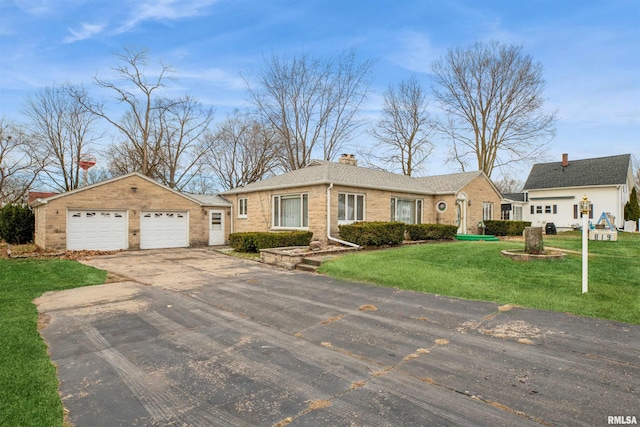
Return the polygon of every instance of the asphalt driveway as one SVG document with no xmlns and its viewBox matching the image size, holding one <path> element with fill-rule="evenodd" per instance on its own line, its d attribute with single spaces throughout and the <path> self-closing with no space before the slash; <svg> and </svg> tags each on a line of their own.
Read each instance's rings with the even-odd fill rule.
<svg viewBox="0 0 640 427">
<path fill-rule="evenodd" d="M 640 326 L 487 303 L 460 300 L 341 281 L 310 273 L 288 271 L 226 256 L 204 248 L 129 252 L 99 257 L 85 263 L 113 272 L 118 282 L 46 294 L 35 301 L 46 325 L 41 331 L 58 370 L 61 396 L 74 426 L 271 426 L 582 425 L 587 426 L 608 425 L 609 416 L 635 416 L 640 419 Z"/>
</svg>

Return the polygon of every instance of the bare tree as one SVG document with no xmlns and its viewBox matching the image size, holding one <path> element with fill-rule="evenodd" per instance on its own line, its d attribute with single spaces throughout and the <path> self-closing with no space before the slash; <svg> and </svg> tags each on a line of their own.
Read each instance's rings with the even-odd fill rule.
<svg viewBox="0 0 640 427">
<path fill-rule="evenodd" d="M 523 181 L 503 174 L 500 180 L 494 180 L 493 182 L 497 189 L 503 194 L 507 194 L 518 193 L 522 191 L 524 185 Z"/>
<path fill-rule="evenodd" d="M 83 104 L 95 115 L 104 119 L 115 127 L 119 132 L 120 138 L 106 150 L 109 158 L 109 169 L 117 175 L 137 171 L 172 187 L 182 191 L 200 171 L 202 158 L 208 150 L 207 142 L 204 136 L 208 129 L 213 118 L 213 110 L 202 106 L 195 98 L 188 96 L 173 99 L 162 95 L 162 91 L 174 77 L 174 71 L 163 64 L 155 74 L 148 72 L 147 52 L 125 49 L 124 53 L 116 55 L 120 63 L 114 67 L 117 77 L 116 81 L 94 78 L 98 86 L 111 92 L 116 102 L 126 108 L 124 114 L 118 118 L 107 112 L 103 103 L 87 102 Z"/>
<path fill-rule="evenodd" d="M 182 190 L 188 185 L 190 181 L 200 173 L 203 165 L 203 159 L 210 147 L 210 141 L 204 137 L 213 118 L 213 110 L 204 108 L 200 103 L 190 96 L 175 101 L 170 101 L 171 105 L 162 116 L 160 125 L 162 129 L 162 148 L 157 175 L 161 182 L 170 187 Z"/>
<path fill-rule="evenodd" d="M 426 94 L 415 77 L 413 76 L 407 81 L 403 81 L 396 87 L 391 85 L 384 94 L 384 104 L 381 117 L 373 130 L 373 134 L 378 141 L 371 155 L 380 163 L 388 165 L 393 169 L 400 167 L 403 175 L 412 176 L 415 172 L 424 170 L 423 164 L 433 150 L 433 144 L 428 140 L 433 128 L 427 110 L 428 102 Z"/>
<path fill-rule="evenodd" d="M 261 180 L 270 174 L 275 168 L 279 146 L 276 142 L 276 132 L 267 126 L 263 125 L 245 114 L 235 111 L 233 115 L 229 116 L 225 121 L 219 124 L 215 132 L 208 137 L 211 142 L 211 148 L 207 160 L 209 166 L 223 188 L 227 190 L 246 185 Z"/>
<path fill-rule="evenodd" d="M 25 105 L 22 109 L 25 115 L 31 119 L 31 126 L 38 145 L 40 158 L 47 160 L 43 171 L 50 185 L 61 191 L 69 191 L 79 187 L 82 172 L 78 161 L 81 155 L 91 148 L 93 141 L 93 125 L 96 118 L 82 105 L 87 102 L 87 94 L 83 88 L 70 86 L 64 87 L 55 85 L 43 89 L 26 98 Z"/>
<path fill-rule="evenodd" d="M 41 165 L 38 161 L 34 149 L 35 144 L 20 126 L 0 116 L 0 206 L 9 203 L 19 203 L 23 202 L 31 186 L 36 179 L 41 169 Z"/>
<path fill-rule="evenodd" d="M 159 93 L 166 85 L 167 81 L 172 79 L 173 70 L 163 64 L 155 76 L 149 78 L 146 70 L 148 63 L 146 50 L 137 51 L 125 49 L 124 53 L 116 55 L 120 63 L 113 68 L 117 75 L 116 81 L 105 80 L 97 76 L 93 79 L 99 87 L 113 93 L 114 100 L 125 108 L 125 113 L 119 118 L 111 115 L 105 108 L 104 103 L 84 101 L 83 105 L 95 115 L 105 120 L 118 130 L 122 138 L 120 143 L 123 147 L 115 147 L 109 151 L 117 153 L 115 160 L 115 170 L 126 172 L 138 171 L 147 176 L 156 178 L 157 170 L 162 158 L 163 137 L 162 118 L 174 104 L 162 98 Z"/>
<path fill-rule="evenodd" d="M 307 53 L 289 58 L 273 55 L 266 61 L 265 67 L 253 88 L 247 81 L 250 97 L 262 115 L 266 123 L 277 132 L 278 138 L 282 143 L 282 165 L 285 170 L 294 170 L 305 166 L 311 160 L 313 155 L 321 154 L 323 159 L 332 160 L 361 125 L 356 115 L 369 90 L 371 69 L 373 65 L 372 61 L 356 62 L 356 50 L 349 50 L 340 54 L 334 59 L 313 58 Z"/>
<path fill-rule="evenodd" d="M 433 63 L 434 81 L 434 94 L 447 116 L 447 121 L 439 124 L 439 129 L 453 140 L 452 155 L 464 171 L 469 159 L 475 156 L 478 168 L 490 177 L 495 167 L 532 158 L 554 137 L 556 113 L 546 113 L 543 108 L 545 83 L 542 77 L 542 65 L 523 53 L 522 48 L 493 41 L 488 43 L 477 42 L 466 48 L 459 47 L 450 49 L 445 56 Z"/>
</svg>

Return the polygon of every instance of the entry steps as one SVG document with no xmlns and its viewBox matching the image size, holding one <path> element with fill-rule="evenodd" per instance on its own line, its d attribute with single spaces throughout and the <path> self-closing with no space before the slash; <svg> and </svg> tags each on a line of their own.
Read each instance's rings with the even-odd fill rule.
<svg viewBox="0 0 640 427">
<path fill-rule="evenodd" d="M 335 258 L 335 255 L 327 255 L 323 256 L 319 256 L 307 257 L 303 258 L 301 262 L 297 264 L 295 268 L 298 270 L 310 272 L 316 272 L 321 265 L 328 260 Z"/>
<path fill-rule="evenodd" d="M 465 234 L 459 234 L 455 236 L 456 240 L 465 241 L 498 241 L 501 240 L 497 237 L 493 235 L 485 235 Z"/>
</svg>

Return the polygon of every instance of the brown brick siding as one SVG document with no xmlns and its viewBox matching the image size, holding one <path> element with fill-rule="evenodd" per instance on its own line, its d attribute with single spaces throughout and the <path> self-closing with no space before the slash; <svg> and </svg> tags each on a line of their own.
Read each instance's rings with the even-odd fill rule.
<svg viewBox="0 0 640 427">
<path fill-rule="evenodd" d="M 187 211 L 189 215 L 189 242 L 190 246 L 208 245 L 209 237 L 208 209 L 223 209 L 225 213 L 229 211 L 230 207 L 202 207 L 196 203 L 146 179 L 134 175 L 95 186 L 61 197 L 52 200 L 35 208 L 36 224 L 35 243 L 42 248 L 53 248 L 62 249 L 66 248 L 66 234 L 67 212 L 71 209 L 120 210 L 128 211 L 128 241 L 129 249 L 140 249 L 140 212 L 152 210 L 175 211 Z M 226 237 L 230 231 L 230 216 L 225 214 Z"/>
<path fill-rule="evenodd" d="M 234 195 L 228 197 L 234 204 L 233 232 L 264 231 L 275 231 L 279 230 L 272 227 L 272 201 L 274 195 L 300 194 L 305 193 L 309 194 L 309 230 L 314 231 L 314 238 L 326 241 L 326 194 L 328 185 L 324 185 L 297 187 L 284 190 L 264 191 Z M 435 223 L 457 225 L 456 194 L 434 195 L 394 192 L 336 185 L 330 190 L 331 204 L 331 235 L 338 238 L 338 193 L 365 194 L 365 221 L 387 221 L 391 220 L 390 201 L 392 197 L 423 200 L 423 223 Z M 478 233 L 477 223 L 482 219 L 482 202 L 486 201 L 494 203 L 494 219 L 499 215 L 500 198 L 484 175 L 474 179 L 462 189 L 471 205 L 467 207 L 467 233 Z M 247 218 L 238 218 L 237 208 L 239 198 L 247 198 Z M 442 213 L 436 212 L 436 204 L 440 201 L 447 202 L 447 210 Z"/>
</svg>

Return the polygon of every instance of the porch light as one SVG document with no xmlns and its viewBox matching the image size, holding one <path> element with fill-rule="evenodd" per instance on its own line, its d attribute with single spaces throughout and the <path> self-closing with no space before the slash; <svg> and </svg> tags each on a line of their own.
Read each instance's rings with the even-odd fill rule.
<svg viewBox="0 0 640 427">
<path fill-rule="evenodd" d="M 583 215 L 588 215 L 590 211 L 590 202 L 587 197 L 586 194 L 581 201 L 579 203 L 579 207 Z"/>
<path fill-rule="evenodd" d="M 582 293 L 588 293 L 588 239 L 589 227 L 588 220 L 590 209 L 590 202 L 585 194 L 585 196 L 579 203 L 579 208 L 582 214 Z"/>
</svg>

